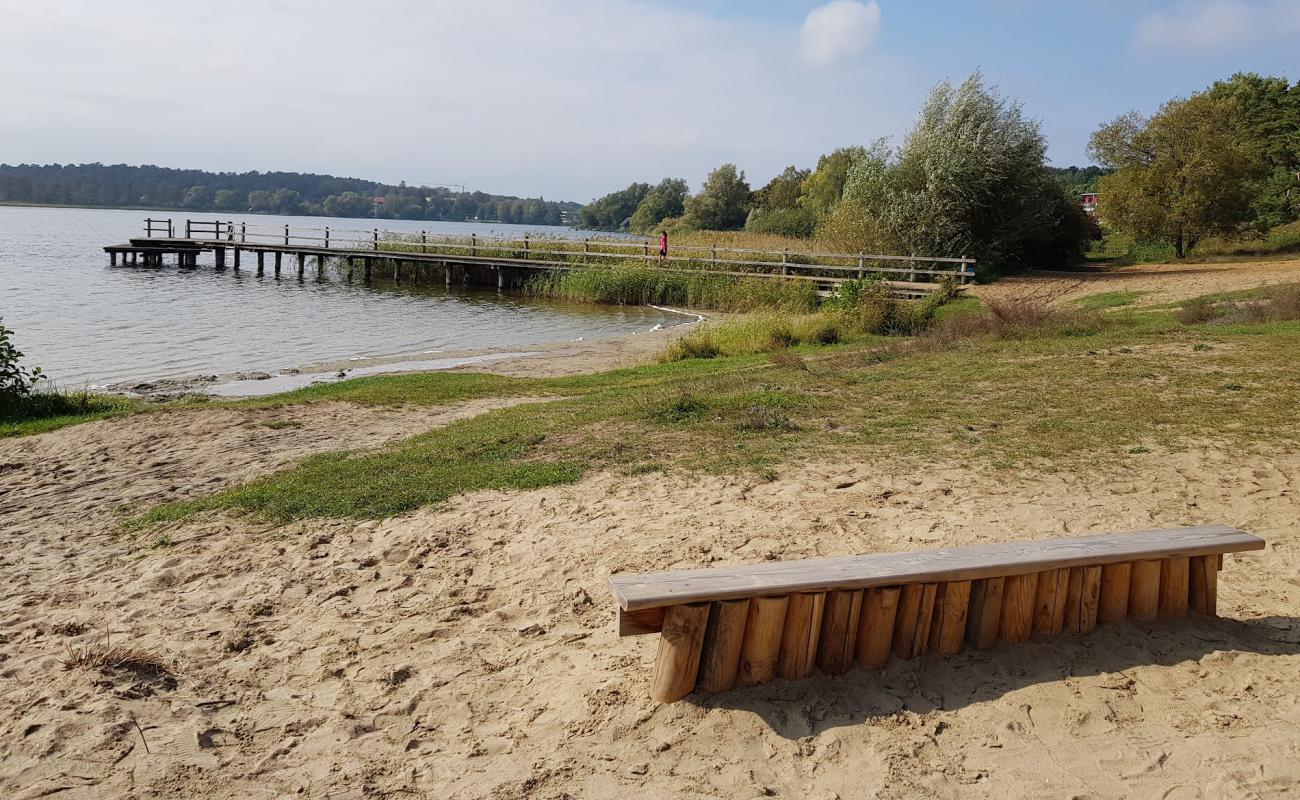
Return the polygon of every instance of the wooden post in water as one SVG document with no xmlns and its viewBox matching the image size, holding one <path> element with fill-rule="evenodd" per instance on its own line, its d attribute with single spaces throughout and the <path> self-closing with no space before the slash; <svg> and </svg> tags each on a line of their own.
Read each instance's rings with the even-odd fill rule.
<svg viewBox="0 0 1300 800">
<path fill-rule="evenodd" d="M 225 269 L 225 248 L 218 247 L 214 250 L 216 266 L 217 269 Z"/>
<path fill-rule="evenodd" d="M 368 257 L 363 258 L 364 278 L 365 282 L 369 283 L 372 276 L 372 259 Z"/>
<path fill-rule="evenodd" d="M 259 250 L 257 253 L 257 274 L 260 278 L 264 273 L 264 260 L 265 252 Z"/>
<path fill-rule="evenodd" d="M 299 279 L 303 278 L 304 273 L 306 256 L 304 252 L 299 252 L 296 254 L 297 260 L 297 271 Z"/>
<path fill-rule="evenodd" d="M 282 252 L 276 251 L 274 255 L 274 270 L 276 278 L 280 278 L 281 272 Z"/>
<path fill-rule="evenodd" d="M 233 268 L 237 273 L 240 269 L 241 263 L 241 250 L 236 246 L 233 250 Z"/>
<path fill-rule="evenodd" d="M 317 259 L 317 279 L 320 280 L 323 278 L 325 270 L 326 256 L 323 254 L 318 254 Z"/>
</svg>

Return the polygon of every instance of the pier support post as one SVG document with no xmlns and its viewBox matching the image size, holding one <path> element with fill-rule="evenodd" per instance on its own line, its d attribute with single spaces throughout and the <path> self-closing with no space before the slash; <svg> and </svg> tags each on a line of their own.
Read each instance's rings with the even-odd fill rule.
<svg viewBox="0 0 1300 800">
<path fill-rule="evenodd" d="M 236 247 L 237 248 L 233 248 L 233 268 L 237 273 L 240 269 L 241 263 L 241 254 L 240 249 Z"/>
<path fill-rule="evenodd" d="M 372 260 L 368 257 L 363 259 L 364 275 L 364 279 L 367 283 L 370 282 L 372 274 Z"/>
<path fill-rule="evenodd" d="M 109 256 L 110 254 L 110 266 L 116 266 L 117 259 L 117 255 L 115 251 L 110 251 Z"/>
<path fill-rule="evenodd" d="M 323 279 L 325 270 L 326 256 L 322 254 L 317 256 L 317 279 L 319 280 Z"/>
<path fill-rule="evenodd" d="M 214 249 L 215 257 L 216 269 L 225 269 L 225 248 L 219 248 Z"/>
<path fill-rule="evenodd" d="M 346 278 L 348 283 L 351 283 L 353 279 L 353 275 L 355 259 L 351 257 L 347 257 L 346 260 L 347 269 Z"/>
<path fill-rule="evenodd" d="M 265 251 L 257 251 L 257 274 L 260 278 L 264 273 L 264 261 Z"/>
<path fill-rule="evenodd" d="M 452 280 L 452 266 L 445 261 L 443 265 L 444 266 L 445 284 L 447 289 L 450 289 Z"/>
<path fill-rule="evenodd" d="M 297 270 L 298 276 L 301 280 L 304 274 L 306 257 L 305 253 L 300 252 L 296 254 L 297 258 Z"/>
<path fill-rule="evenodd" d="M 274 255 L 274 269 L 275 275 L 278 279 L 281 275 L 282 257 L 282 253 L 278 251 Z"/>
<path fill-rule="evenodd" d="M 500 267 L 496 268 L 497 278 L 497 288 L 498 292 L 502 291 L 504 288 L 505 273 L 504 268 Z"/>
<path fill-rule="evenodd" d="M 400 271 L 402 261 L 399 259 L 394 259 L 393 264 L 393 280 L 395 284 L 400 284 L 401 280 Z"/>
</svg>

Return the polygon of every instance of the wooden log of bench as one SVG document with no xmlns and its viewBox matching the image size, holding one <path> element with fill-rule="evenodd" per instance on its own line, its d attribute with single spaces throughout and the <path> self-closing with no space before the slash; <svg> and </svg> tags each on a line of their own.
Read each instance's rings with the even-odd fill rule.
<svg viewBox="0 0 1300 800">
<path fill-rule="evenodd" d="M 865 668 L 883 667 L 891 655 L 911 659 L 929 652 L 951 656 L 965 645 L 990 648 L 998 638 L 1010 644 L 1066 631 L 1085 633 L 1103 621 L 1215 613 L 1218 575 L 1224 553 L 1263 549 L 1263 539 L 1225 526 L 1209 526 L 985 545 L 910 553 L 854 556 L 610 577 L 610 586 L 618 603 L 618 635 L 662 632 L 651 694 L 659 700 L 678 699 L 694 689 L 713 692 L 765 682 L 779 675 L 792 680 L 809 676 L 817 668 L 830 675 L 847 671 L 851 660 Z"/>
</svg>

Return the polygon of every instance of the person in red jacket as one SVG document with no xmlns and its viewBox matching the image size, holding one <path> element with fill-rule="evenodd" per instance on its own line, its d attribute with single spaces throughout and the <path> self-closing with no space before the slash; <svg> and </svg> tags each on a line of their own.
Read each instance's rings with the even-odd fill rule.
<svg viewBox="0 0 1300 800">
<path fill-rule="evenodd" d="M 666 259 L 668 251 L 668 235 L 666 231 L 661 232 L 659 247 L 659 257 L 662 262 L 665 258 Z"/>
</svg>

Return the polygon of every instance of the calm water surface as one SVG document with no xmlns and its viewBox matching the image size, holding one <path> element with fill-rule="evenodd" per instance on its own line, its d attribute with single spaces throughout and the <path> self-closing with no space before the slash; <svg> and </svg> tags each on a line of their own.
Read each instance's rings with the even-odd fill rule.
<svg viewBox="0 0 1300 800">
<path fill-rule="evenodd" d="M 102 247 L 142 235 L 143 217 L 173 217 L 182 229 L 184 213 L 0 206 L 0 318 L 11 329 L 28 366 L 40 366 L 60 384 L 71 386 L 255 370 L 268 371 L 357 357 L 486 348 L 527 349 L 528 345 L 622 335 L 685 321 L 689 318 L 649 308 L 563 305 L 488 291 L 447 291 L 440 285 L 394 285 L 386 281 L 347 284 L 335 278 L 316 281 L 314 259 L 301 283 L 289 258 L 282 278 L 255 276 L 255 260 L 246 253 L 242 272 L 212 270 L 211 254 L 201 258 L 198 269 L 110 267 Z M 585 236 L 590 234 L 569 229 L 495 224 L 357 220 L 220 214 L 221 219 L 252 224 L 361 230 L 378 224 L 381 229 L 442 234 Z"/>
</svg>

